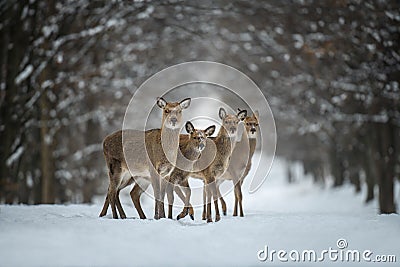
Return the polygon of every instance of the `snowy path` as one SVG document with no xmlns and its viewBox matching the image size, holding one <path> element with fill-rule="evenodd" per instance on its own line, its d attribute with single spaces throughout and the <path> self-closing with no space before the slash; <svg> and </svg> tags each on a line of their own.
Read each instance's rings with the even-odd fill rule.
<svg viewBox="0 0 400 267">
<path fill-rule="evenodd" d="M 260 262 L 257 258 L 257 252 L 267 244 L 270 250 L 315 250 L 319 252 L 330 247 L 337 249 L 336 242 L 339 238 L 345 238 L 348 243 L 348 249 L 370 250 L 375 254 L 397 255 L 397 263 L 368 263 L 372 266 L 396 266 L 400 260 L 400 217 L 396 215 L 378 216 L 376 203 L 366 206 L 362 203 L 363 195 L 355 196 L 352 188 L 347 187 L 337 190 L 321 189 L 311 184 L 310 178 L 289 186 L 284 182 L 282 164 L 276 160 L 268 179 L 257 193 L 250 195 L 244 194 L 245 218 L 223 217 L 219 223 L 207 224 L 200 220 L 201 210 L 196 208 L 196 218 L 194 222 L 186 218 L 182 221 L 163 219 L 159 221 L 132 219 L 138 215 L 127 198 L 123 203 L 129 219 L 123 220 L 112 220 L 109 212 L 106 218 L 97 218 L 102 205 L 76 205 L 0 206 L 0 266 L 244 266 L 299 265 L 293 262 L 280 263 L 275 257 L 274 261 Z M 324 262 L 304 262 L 301 266 L 320 266 L 326 263 L 343 267 L 344 262 L 332 263 L 327 258 Z M 145 211 L 148 216 L 152 214 L 151 201 L 145 201 Z M 226 203 L 232 208 L 232 195 Z M 366 263 L 360 262 L 360 266 Z"/>
</svg>

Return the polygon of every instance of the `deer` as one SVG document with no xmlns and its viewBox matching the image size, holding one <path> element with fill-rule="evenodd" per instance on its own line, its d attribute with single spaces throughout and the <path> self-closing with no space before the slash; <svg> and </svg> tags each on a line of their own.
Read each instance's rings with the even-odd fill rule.
<svg viewBox="0 0 400 267">
<path fill-rule="evenodd" d="M 127 218 L 119 199 L 119 194 L 120 190 L 134 182 L 136 183 L 131 192 L 131 196 L 134 203 L 135 186 L 140 187 L 142 183 L 145 188 L 151 183 L 153 188 L 155 200 L 155 207 L 154 218 L 157 219 L 165 217 L 164 206 L 163 201 L 165 193 L 165 184 L 163 179 L 171 173 L 176 163 L 179 140 L 179 136 L 182 125 L 182 111 L 190 106 L 191 98 L 186 98 L 179 102 L 167 102 L 161 96 L 157 100 L 157 106 L 163 110 L 161 128 L 144 131 L 134 130 L 128 129 L 124 130 L 120 130 L 109 135 L 103 140 L 103 151 L 108 169 L 109 183 L 107 195 L 101 212 L 99 217 L 105 216 L 109 205 L 111 206 L 113 218 L 118 219 L 117 208 L 121 218 Z M 141 219 L 144 215 L 142 210 L 137 210 Z"/>
<path fill-rule="evenodd" d="M 203 196 L 203 210 L 202 219 L 207 221 L 207 223 L 212 222 L 211 211 L 211 202 L 214 201 L 215 213 L 215 222 L 219 221 L 220 217 L 218 205 L 218 197 L 216 185 L 216 180 L 221 176 L 222 176 L 229 166 L 230 157 L 235 145 L 237 130 L 239 122 L 243 121 L 247 115 L 247 110 L 241 110 L 235 115 L 226 113 L 225 109 L 221 107 L 219 110 L 219 117 L 222 121 L 222 125 L 216 137 L 212 138 L 216 147 L 216 154 L 210 165 L 205 169 L 191 173 L 190 176 L 194 178 L 201 179 L 204 181 Z M 204 150 L 203 154 L 207 154 Z M 201 159 L 197 162 L 201 161 Z"/>
<path fill-rule="evenodd" d="M 170 176 L 166 178 L 167 184 L 166 190 L 168 202 L 168 218 L 172 219 L 172 209 L 174 200 L 173 187 L 177 186 L 181 187 L 185 195 L 183 211 L 177 216 L 177 220 L 178 220 L 184 217 L 189 213 L 191 219 L 194 220 L 194 212 L 190 202 L 191 190 L 189 186 L 188 179 L 191 171 L 196 160 L 198 160 L 207 143 L 207 138 L 213 135 L 215 131 L 215 125 L 210 126 L 203 130 L 195 129 L 192 123 L 189 120 L 185 125 L 186 132 L 190 135 L 181 135 L 179 146 L 183 156 L 184 156 L 184 160 L 180 161 L 181 157 L 178 156 L 177 165 L 172 172 Z"/>
<path fill-rule="evenodd" d="M 259 126 L 258 119 L 258 111 L 255 111 L 251 116 L 247 116 L 244 120 L 244 125 L 245 129 L 242 135 L 241 140 L 237 142 L 231 156 L 230 163 L 226 171 L 217 181 L 217 191 L 221 204 L 223 214 L 226 215 L 227 211 L 226 204 L 222 196 L 219 188 L 223 181 L 229 180 L 233 181 L 235 198 L 233 216 L 238 216 L 238 206 L 240 213 L 240 217 L 244 217 L 242 202 L 242 193 L 241 188 L 244 180 L 251 168 L 252 158 L 254 154 L 256 146 L 258 126 Z"/>
</svg>

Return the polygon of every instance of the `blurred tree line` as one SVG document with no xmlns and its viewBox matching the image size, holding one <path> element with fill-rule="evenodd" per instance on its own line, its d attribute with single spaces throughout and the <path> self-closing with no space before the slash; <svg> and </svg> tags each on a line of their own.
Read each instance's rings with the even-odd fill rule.
<svg viewBox="0 0 400 267">
<path fill-rule="evenodd" d="M 153 1 L 25 0 L 17 1 L 5 0 L 0 3 L 0 141 L 0 203 L 89 203 L 93 196 L 103 191 L 107 181 L 101 143 L 105 135 L 121 127 L 125 108 L 135 90 L 146 78 L 170 65 L 193 60 L 209 60 L 225 63 L 241 70 L 252 78 L 264 92 L 272 108 L 278 128 L 278 155 L 290 161 L 301 161 L 305 171 L 311 174 L 317 182 L 322 182 L 328 177 L 333 177 L 333 186 L 340 186 L 347 182 L 353 183 L 357 192 L 366 187 L 366 202 L 378 198 L 381 213 L 396 212 L 394 185 L 400 173 L 400 95 L 399 91 L 400 61 L 399 47 L 400 17 L 400 1 L 331 0 L 325 1 L 300 0 L 294 1 L 239 1 L 235 0 L 205 1 Z"/>
</svg>

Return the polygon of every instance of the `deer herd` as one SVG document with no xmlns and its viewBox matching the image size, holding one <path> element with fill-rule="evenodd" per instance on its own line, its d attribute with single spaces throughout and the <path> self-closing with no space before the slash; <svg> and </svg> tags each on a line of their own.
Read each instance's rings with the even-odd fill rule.
<svg viewBox="0 0 400 267">
<path fill-rule="evenodd" d="M 242 204 L 242 193 L 241 189 L 244 179 L 248 174 L 251 167 L 251 160 L 255 150 L 258 130 L 258 113 L 254 112 L 251 116 L 244 110 L 238 109 L 238 114 L 227 114 L 224 108 L 219 108 L 219 117 L 222 121 L 221 127 L 216 136 L 212 137 L 216 129 L 215 124 L 204 129 L 196 129 L 190 121 L 186 122 L 185 129 L 188 134 L 180 134 L 183 123 L 182 111 L 190 107 L 191 99 L 187 98 L 179 102 L 168 102 L 161 98 L 157 98 L 157 106 L 162 109 L 162 115 L 161 128 L 144 131 L 126 129 L 115 132 L 107 136 L 103 142 L 103 150 L 109 174 L 109 185 L 107 194 L 100 217 L 105 216 L 110 205 L 113 218 L 126 218 L 119 196 L 120 190 L 134 183 L 130 193 L 133 203 L 141 219 L 146 218 L 140 203 L 141 195 L 151 183 L 154 192 L 155 206 L 154 219 L 165 218 L 164 204 L 165 194 L 168 201 L 168 218 L 172 218 L 172 210 L 174 199 L 174 192 L 184 202 L 184 207 L 181 213 L 177 216 L 178 220 L 188 215 L 194 220 L 194 210 L 190 203 L 191 191 L 188 178 L 200 179 L 204 182 L 203 193 L 203 210 L 202 219 L 212 223 L 211 208 L 213 202 L 215 211 L 215 221 L 220 221 L 218 202 L 220 199 L 223 215 L 227 213 L 226 204 L 220 192 L 220 184 L 226 180 L 231 180 L 234 185 L 235 200 L 233 216 L 244 216 Z M 244 123 L 244 130 L 240 138 L 237 138 L 239 123 Z"/>
</svg>

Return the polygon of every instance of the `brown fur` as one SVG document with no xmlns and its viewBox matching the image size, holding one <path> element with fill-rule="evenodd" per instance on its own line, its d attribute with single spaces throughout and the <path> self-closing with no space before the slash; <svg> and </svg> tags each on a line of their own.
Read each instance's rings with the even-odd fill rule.
<svg viewBox="0 0 400 267">
<path fill-rule="evenodd" d="M 186 128 L 189 135 L 181 135 L 180 142 L 180 149 L 184 158 L 190 160 L 190 162 L 186 162 L 188 166 L 184 166 L 184 170 L 177 167 L 174 169 L 170 176 L 166 179 L 169 183 L 167 185 L 167 196 L 169 204 L 168 218 L 172 218 L 172 210 L 174 198 L 173 195 L 173 189 L 174 185 L 181 186 L 185 194 L 184 206 L 184 210 L 177 217 L 178 220 L 184 217 L 189 213 L 190 217 L 194 220 L 194 214 L 192 206 L 190 205 L 190 201 L 191 191 L 189 186 L 188 179 L 194 163 L 199 157 L 201 155 L 201 151 L 206 147 L 207 138 L 213 134 L 215 130 L 215 126 L 211 126 L 204 130 L 198 130 L 194 129 L 192 124 L 189 121 Z M 181 162 L 179 157 L 177 161 L 178 166 L 180 166 Z"/>
<path fill-rule="evenodd" d="M 159 97 L 156 104 L 163 109 L 162 125 L 160 129 L 156 129 L 145 131 L 130 130 L 118 131 L 106 137 L 103 142 L 103 150 L 109 171 L 110 182 L 106 199 L 102 210 L 99 216 L 104 216 L 107 212 L 109 204 L 111 205 L 113 218 L 118 218 L 116 206 L 122 219 L 126 217 L 119 199 L 119 194 L 120 190 L 136 181 L 140 177 L 145 179 L 149 177 L 153 188 L 155 200 L 155 218 L 165 217 L 163 203 L 162 204 L 164 184 L 161 178 L 169 175 L 173 168 L 176 161 L 179 139 L 180 126 L 182 122 L 182 110 L 186 108 L 190 105 L 190 99 L 185 99 L 180 102 L 176 102 L 170 103 Z M 134 187 L 131 193 L 131 196 L 141 218 L 146 218 L 136 197 L 137 193 L 146 189 L 139 187 Z M 127 160 L 131 163 L 128 168 Z M 164 149 L 161 140 L 164 140 Z M 122 135 L 124 138 L 124 143 L 122 143 Z M 145 139 L 145 145 L 143 142 L 143 136 Z M 169 155 L 164 154 L 165 150 Z"/>
<path fill-rule="evenodd" d="M 224 215 L 226 215 L 226 204 L 224 200 L 221 195 L 219 188 L 220 184 L 225 180 L 232 180 L 234 184 L 235 202 L 233 216 L 237 216 L 238 210 L 238 206 L 240 211 L 240 216 L 243 217 L 244 216 L 242 204 L 242 194 L 241 187 L 244 179 L 248 174 L 251 168 L 251 163 L 256 147 L 256 139 L 258 128 L 258 113 L 256 112 L 251 116 L 246 117 L 244 121 L 245 129 L 242 136 L 241 140 L 237 143 L 232 153 L 231 158 L 230 164 L 227 170 L 224 174 L 217 182 L 218 197 L 219 197 Z M 250 135 L 253 138 L 249 138 Z"/>
<path fill-rule="evenodd" d="M 203 179 L 204 183 L 203 198 L 204 203 L 203 208 L 203 219 L 207 219 L 207 222 L 212 222 L 211 213 L 211 201 L 214 201 L 215 213 L 216 211 L 215 221 L 220 221 L 220 216 L 218 206 L 218 196 L 215 181 L 225 172 L 229 165 L 230 155 L 231 155 L 234 143 L 231 139 L 235 137 L 237 130 L 238 123 L 245 118 L 247 111 L 241 111 L 236 115 L 226 114 L 225 110 L 221 108 L 219 114 L 222 121 L 222 125 L 218 134 L 213 140 L 216 146 L 216 154 L 214 159 L 210 165 L 205 169 L 191 174 L 190 176 Z M 227 131 L 231 131 L 232 138 L 231 138 Z"/>
</svg>

